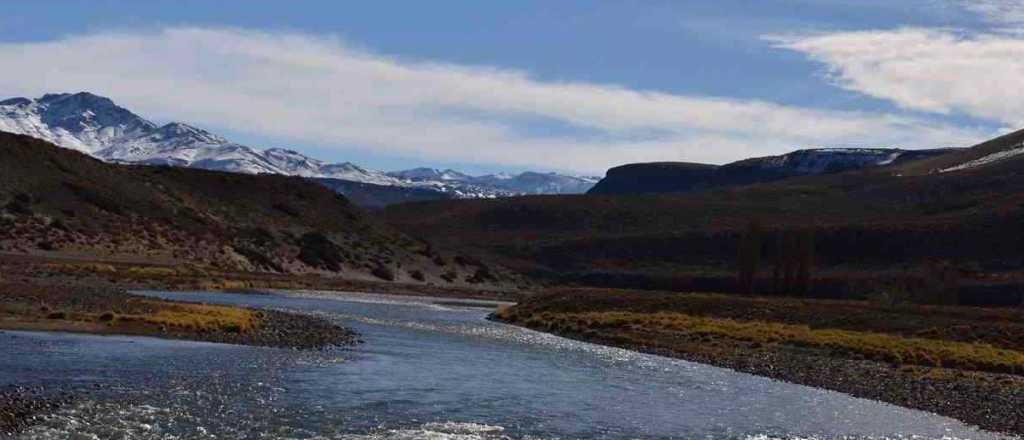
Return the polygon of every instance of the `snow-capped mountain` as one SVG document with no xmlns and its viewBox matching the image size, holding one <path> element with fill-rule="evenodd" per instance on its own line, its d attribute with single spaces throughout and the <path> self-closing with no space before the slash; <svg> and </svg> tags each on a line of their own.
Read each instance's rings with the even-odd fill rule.
<svg viewBox="0 0 1024 440">
<path fill-rule="evenodd" d="M 519 174 L 502 173 L 478 176 L 472 176 L 451 169 L 441 170 L 429 168 L 417 168 L 409 170 L 387 173 L 390 176 L 416 183 L 426 184 L 441 183 L 447 186 L 459 187 L 464 190 L 471 190 L 471 188 L 495 190 L 509 195 L 532 194 L 567 194 L 584 193 L 596 184 L 601 178 L 573 176 L 555 173 L 548 173 L 526 172 Z"/>
<path fill-rule="evenodd" d="M 325 163 L 292 150 L 277 148 L 260 150 L 232 142 L 218 135 L 184 123 L 174 122 L 159 126 L 117 105 L 110 99 L 85 92 L 71 94 L 48 94 L 38 99 L 16 98 L 0 101 L 0 130 L 37 137 L 63 147 L 80 151 L 109 162 L 188 167 L 243 173 L 268 173 L 327 179 L 335 179 L 381 186 L 405 187 L 436 191 L 450 196 L 469 198 L 552 193 L 585 192 L 597 180 L 556 174 L 525 173 L 515 176 L 472 176 L 453 170 L 422 168 L 390 173 L 366 169 L 351 163 Z"/>
</svg>

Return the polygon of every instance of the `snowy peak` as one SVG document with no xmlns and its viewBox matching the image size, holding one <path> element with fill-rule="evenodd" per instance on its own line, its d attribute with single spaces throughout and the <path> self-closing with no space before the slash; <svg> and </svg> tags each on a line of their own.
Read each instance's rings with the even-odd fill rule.
<svg viewBox="0 0 1024 440">
<path fill-rule="evenodd" d="M 503 173 L 478 176 L 473 176 L 449 169 L 443 170 L 431 168 L 417 168 L 409 170 L 390 172 L 389 176 L 415 184 L 426 185 L 430 184 L 442 188 L 451 187 L 466 194 L 482 194 L 478 197 L 494 197 L 514 195 L 543 194 L 560 194 L 583 193 L 589 190 L 599 179 L 573 176 L 551 173 L 524 172 L 519 174 Z"/>
<path fill-rule="evenodd" d="M 173 122 L 160 127 L 151 133 L 148 137 L 155 140 L 166 139 L 187 139 L 192 141 L 201 142 L 212 145 L 229 143 L 226 139 L 204 130 L 183 123 Z"/>
<path fill-rule="evenodd" d="M 48 94 L 38 99 L 14 98 L 0 102 L 0 130 L 25 134 L 41 138 L 65 147 L 89 153 L 95 152 L 126 141 L 155 129 L 154 124 L 115 104 L 110 99 L 84 92 L 72 94 Z"/>
<path fill-rule="evenodd" d="M 13 98 L 0 101 L 0 130 L 33 136 L 67 148 L 78 150 L 109 162 L 175 166 L 254 174 L 268 173 L 343 180 L 376 185 L 434 191 L 456 197 L 496 197 L 523 194 L 584 192 L 597 181 L 553 174 L 527 173 L 516 175 L 495 175 L 475 177 L 450 169 L 419 168 L 389 173 L 367 169 L 349 162 L 330 164 L 311 158 L 293 150 L 278 148 L 259 150 L 235 143 L 213 133 L 185 123 L 173 122 L 159 126 L 116 104 L 108 98 L 86 92 L 49 94 L 37 99 Z"/>
<path fill-rule="evenodd" d="M 407 170 L 391 172 L 387 173 L 389 176 L 404 180 L 415 181 L 453 181 L 458 182 L 471 180 L 472 176 L 450 169 L 441 170 L 435 168 L 421 167 Z"/>
</svg>

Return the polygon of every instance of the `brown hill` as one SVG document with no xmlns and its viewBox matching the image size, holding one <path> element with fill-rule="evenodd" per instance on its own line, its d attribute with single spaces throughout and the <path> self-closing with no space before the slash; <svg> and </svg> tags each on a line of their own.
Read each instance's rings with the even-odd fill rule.
<svg viewBox="0 0 1024 440">
<path fill-rule="evenodd" d="M 953 149 L 907 150 L 888 148 L 820 148 L 800 150 L 782 155 L 750 158 L 719 166 L 714 165 L 674 162 L 636 163 L 613 168 L 587 193 L 608 195 L 617 194 L 637 194 L 687 192 L 771 182 L 796 177 L 838 173 L 864 169 L 893 168 L 917 161 L 951 153 Z"/>
<path fill-rule="evenodd" d="M 419 203 L 394 206 L 385 211 L 389 222 L 410 233 L 430 238 L 440 245 L 470 247 L 472 251 L 501 256 L 507 264 L 559 281 L 601 286 L 676 289 L 703 288 L 718 290 L 731 288 L 739 238 L 752 221 L 763 225 L 765 256 L 772 256 L 779 231 L 814 230 L 820 289 L 833 289 L 827 278 L 851 273 L 888 274 L 929 261 L 947 260 L 975 272 L 1003 276 L 1024 266 L 1024 210 L 1024 162 L 1013 158 L 945 173 L 909 172 L 915 167 L 950 168 L 1013 146 L 1019 133 L 963 151 L 901 165 L 908 168 L 874 168 L 835 174 L 792 178 L 775 182 L 681 194 L 557 196 Z"/>
<path fill-rule="evenodd" d="M 446 284 L 440 279 L 434 252 L 423 244 L 366 215 L 345 198 L 320 185 L 301 178 L 272 175 L 248 175 L 179 168 L 111 165 L 30 137 L 0 132 L 0 252 L 190 267 L 224 270 L 338 276 Z"/>
</svg>

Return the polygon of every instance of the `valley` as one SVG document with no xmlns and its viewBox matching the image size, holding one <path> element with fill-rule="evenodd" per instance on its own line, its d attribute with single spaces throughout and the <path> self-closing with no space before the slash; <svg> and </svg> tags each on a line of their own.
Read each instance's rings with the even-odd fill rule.
<svg viewBox="0 0 1024 440">
<path fill-rule="evenodd" d="M 396 298 L 408 294 L 445 308 L 458 299 L 513 301 L 486 305 L 496 321 L 579 340 L 724 368 L 934 413 L 997 432 L 1024 433 L 1016 403 L 1024 393 L 1019 288 L 1022 284 L 1021 167 L 1016 152 L 1024 133 L 1018 132 L 969 148 L 922 151 L 855 149 L 806 150 L 718 167 L 689 164 L 639 164 L 612 171 L 588 194 L 522 195 L 522 186 L 492 198 L 443 197 L 378 183 L 175 165 L 109 162 L 29 136 L 0 132 L 0 328 L 16 336 L 25 331 L 89 333 L 333 351 L 361 340 L 359 315 L 327 316 L 302 308 L 303 300 L 281 295 L 345 295 L 337 292 L 375 292 Z M 28 421 L 67 407 L 47 389 L 40 396 L 8 399 L 21 416 L 4 423 L 24 432 Z M 389 178 L 427 181 L 458 177 L 454 171 L 419 170 Z M 629 172 L 654 180 L 629 180 Z M 796 423 L 793 432 L 814 432 Z"/>
<path fill-rule="evenodd" d="M 1023 440 L 1024 432 L 1024 0 L 543 1 L 342 2 L 66 0 L 4 2 L 0 19 L 0 423 L 1 440 Z"/>
</svg>

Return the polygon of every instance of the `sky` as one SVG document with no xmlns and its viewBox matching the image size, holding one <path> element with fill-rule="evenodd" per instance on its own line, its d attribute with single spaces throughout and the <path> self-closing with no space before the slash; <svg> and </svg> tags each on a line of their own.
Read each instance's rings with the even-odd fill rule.
<svg viewBox="0 0 1024 440">
<path fill-rule="evenodd" d="M 183 121 L 258 148 L 287 147 L 326 161 L 349 161 L 373 168 L 389 170 L 426 166 L 478 173 L 529 170 L 601 175 L 610 167 L 632 162 L 665 161 L 720 163 L 814 147 L 884 147 L 925 148 L 965 146 L 1024 126 L 1024 0 L 635 0 L 411 1 L 117 0 L 4 2 L 0 27 L 0 98 L 83 91 L 101 94 L 155 122 Z"/>
</svg>

